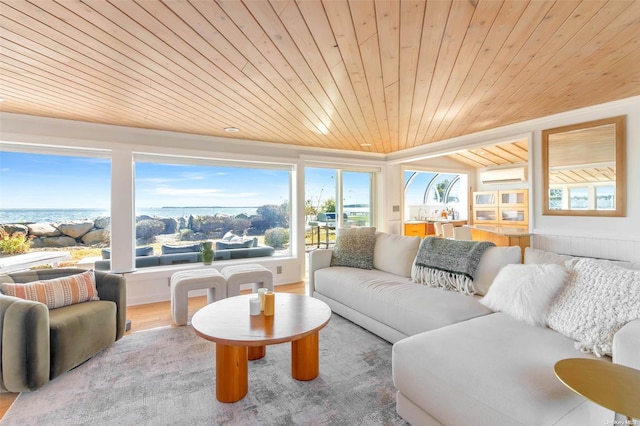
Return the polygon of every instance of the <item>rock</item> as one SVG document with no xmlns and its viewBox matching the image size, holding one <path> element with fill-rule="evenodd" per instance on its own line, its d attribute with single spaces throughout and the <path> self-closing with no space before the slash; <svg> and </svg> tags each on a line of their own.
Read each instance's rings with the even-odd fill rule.
<svg viewBox="0 0 640 426">
<path fill-rule="evenodd" d="M 56 227 L 49 223 L 35 223 L 27 225 L 30 234 L 39 237 L 54 237 L 62 235 Z"/>
<path fill-rule="evenodd" d="M 98 229 L 87 232 L 81 239 L 83 243 L 88 245 L 104 243 L 110 243 L 110 232 L 105 229 Z"/>
<path fill-rule="evenodd" d="M 110 217 L 100 217 L 94 220 L 94 227 L 98 229 L 109 229 L 110 225 Z"/>
<path fill-rule="evenodd" d="M 42 241 L 43 247 L 49 247 L 54 248 L 74 246 L 77 244 L 75 239 L 68 236 L 59 236 L 57 237 L 48 237 L 39 239 Z"/>
<path fill-rule="evenodd" d="M 30 240 L 30 247 L 33 248 L 41 248 L 46 247 L 45 245 L 44 238 L 39 238 L 37 237 Z"/>
<path fill-rule="evenodd" d="M 58 229 L 62 234 L 76 239 L 81 237 L 93 228 L 94 222 L 89 220 L 87 221 L 78 221 L 63 223 L 59 224 Z"/>
<path fill-rule="evenodd" d="M 19 233 L 27 235 L 29 231 L 28 227 L 24 225 L 18 224 L 6 224 L 1 226 L 0 226 L 9 236 L 13 235 L 15 233 Z"/>
<path fill-rule="evenodd" d="M 162 234 L 173 234 L 179 231 L 179 226 L 178 221 L 174 218 L 159 218 L 160 221 L 164 223 L 165 226 L 163 231 Z"/>
</svg>

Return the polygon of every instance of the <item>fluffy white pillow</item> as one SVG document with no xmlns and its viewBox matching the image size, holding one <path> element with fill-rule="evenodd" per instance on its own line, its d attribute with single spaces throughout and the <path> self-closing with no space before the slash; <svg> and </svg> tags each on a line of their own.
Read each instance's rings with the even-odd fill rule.
<svg viewBox="0 0 640 426">
<path fill-rule="evenodd" d="M 503 312 L 519 320 L 524 321 L 531 325 L 546 326 L 545 317 L 550 304 L 566 283 L 569 273 L 566 268 L 557 264 L 511 264 L 503 267 L 497 275 L 486 296 L 479 301 L 493 311 Z"/>
<path fill-rule="evenodd" d="M 612 355 L 613 335 L 627 323 L 640 317 L 640 271 L 625 268 L 585 258 L 576 262 L 571 273 L 571 277 L 568 284 L 551 305 L 547 319 L 549 327 L 564 335 L 576 340 L 576 347 L 584 352 L 592 352 L 597 356 Z"/>
</svg>

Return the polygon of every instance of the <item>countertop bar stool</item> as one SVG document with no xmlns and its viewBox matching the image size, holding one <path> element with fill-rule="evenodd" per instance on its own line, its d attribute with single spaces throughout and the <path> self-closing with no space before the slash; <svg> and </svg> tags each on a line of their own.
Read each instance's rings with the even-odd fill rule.
<svg viewBox="0 0 640 426">
<path fill-rule="evenodd" d="M 442 225 L 442 237 L 444 238 L 453 239 L 454 237 L 454 228 L 453 224 L 449 223 L 445 223 L 443 224 Z"/>
<path fill-rule="evenodd" d="M 454 227 L 453 229 L 454 239 L 457 240 L 472 240 L 472 235 L 471 228 L 466 226 L 461 226 L 459 227 Z"/>
<path fill-rule="evenodd" d="M 442 237 L 443 232 L 442 229 L 442 223 L 438 222 L 435 222 L 434 225 L 435 231 L 435 235 L 438 237 Z"/>
</svg>

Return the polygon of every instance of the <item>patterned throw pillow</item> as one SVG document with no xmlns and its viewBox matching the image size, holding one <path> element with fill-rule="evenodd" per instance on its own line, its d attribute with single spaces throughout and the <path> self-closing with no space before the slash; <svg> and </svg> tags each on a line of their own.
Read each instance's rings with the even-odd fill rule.
<svg viewBox="0 0 640 426">
<path fill-rule="evenodd" d="M 336 230 L 336 243 L 332 253 L 331 266 L 345 266 L 363 269 L 373 269 L 374 252 L 376 236 L 375 235 L 376 227 L 357 227 L 355 228 L 341 228 Z"/>
<path fill-rule="evenodd" d="M 88 301 L 99 300 L 96 285 L 94 271 L 87 271 L 83 273 L 48 280 L 44 280 L 28 283 L 4 283 L 0 284 L 0 289 L 3 294 L 28 300 L 37 301 L 46 304 L 49 309 L 53 309 L 69 305 Z"/>
<path fill-rule="evenodd" d="M 568 284 L 551 305 L 547 317 L 548 327 L 577 341 L 575 347 L 584 352 L 593 352 L 596 356 L 612 355 L 613 336 L 619 329 L 632 320 L 640 318 L 640 271 L 628 269 L 590 259 L 580 259 L 573 266 Z"/>
</svg>

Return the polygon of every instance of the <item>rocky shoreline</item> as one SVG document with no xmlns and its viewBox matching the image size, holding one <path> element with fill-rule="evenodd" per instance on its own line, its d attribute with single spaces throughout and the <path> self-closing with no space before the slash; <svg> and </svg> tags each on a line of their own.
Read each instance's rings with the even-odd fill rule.
<svg viewBox="0 0 640 426">
<path fill-rule="evenodd" d="M 107 247 L 110 243 L 110 217 L 100 217 L 93 220 L 74 220 L 57 223 L 49 222 L 0 224 L 1 228 L 9 235 L 16 233 L 25 234 L 30 241 L 30 248 L 62 248 L 78 246 Z M 161 234 L 174 234 L 188 223 L 187 219 L 153 217 L 144 215 L 136 218 L 137 223 L 146 220 L 156 221 L 163 224 Z"/>
</svg>

